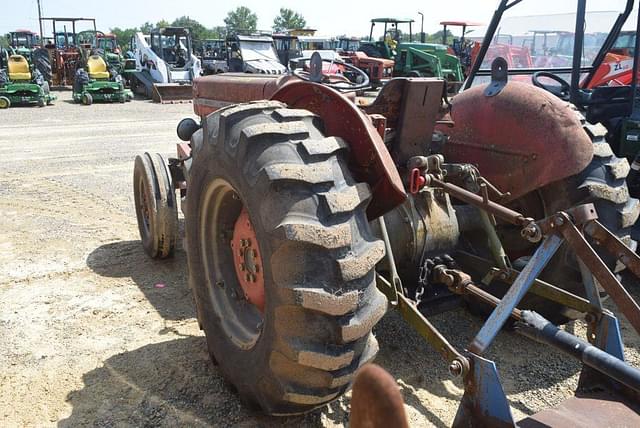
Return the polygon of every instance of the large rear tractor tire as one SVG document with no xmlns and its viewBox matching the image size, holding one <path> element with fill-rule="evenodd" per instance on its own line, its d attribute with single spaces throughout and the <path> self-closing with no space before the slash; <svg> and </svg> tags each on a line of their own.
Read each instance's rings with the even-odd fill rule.
<svg viewBox="0 0 640 428">
<path fill-rule="evenodd" d="M 615 234 L 632 249 L 636 251 L 637 243 L 631 238 L 631 230 L 638 219 L 640 212 L 640 201 L 630 197 L 626 182 L 626 177 L 629 171 L 629 164 L 627 160 L 616 157 L 605 139 L 606 130 L 600 125 L 585 125 L 585 130 L 592 139 L 594 146 L 594 156 L 592 161 L 581 173 L 548 185 L 516 202 L 513 207 L 537 218 L 543 218 L 553 214 L 582 204 L 593 203 L 598 213 L 599 221 Z M 585 296 L 583 279 L 574 252 L 565 243 L 546 267 L 540 278 L 575 294 Z M 569 320 L 563 306 L 529 294 L 523 301 L 521 308 L 535 310 L 554 323 L 560 324 Z M 595 245 L 596 251 L 613 272 L 617 272 L 621 269 L 616 259 Z M 538 206 L 532 211 L 531 206 Z M 522 248 L 514 251 L 522 252 Z"/>
<path fill-rule="evenodd" d="M 334 400 L 348 389 L 358 368 L 374 358 L 379 347 L 371 329 L 385 313 L 388 302 L 375 286 L 375 265 L 384 256 L 384 246 L 370 231 L 365 212 L 370 196 L 368 185 L 354 182 L 347 167 L 347 146 L 340 138 L 324 137 L 320 119 L 305 110 L 293 110 L 278 102 L 255 102 L 222 109 L 207 118 L 203 131 L 203 145 L 194 149 L 186 202 L 186 241 L 190 284 L 195 296 L 199 321 L 206 334 L 209 351 L 224 375 L 237 389 L 242 399 L 261 408 L 268 414 L 283 415 L 303 413 Z"/>
<path fill-rule="evenodd" d="M 45 48 L 40 48 L 33 51 L 32 55 L 33 63 L 35 64 L 35 68 L 41 73 L 45 81 L 51 83 L 52 81 L 52 68 L 51 64 L 48 50 Z"/>
<path fill-rule="evenodd" d="M 162 259 L 173 256 L 178 234 L 178 222 L 176 198 L 171 176 L 165 163 L 160 155 L 146 153 L 141 156 L 137 156 L 135 160 L 133 186 L 134 184 L 134 199 L 139 230 L 143 247 L 149 258 Z"/>
</svg>

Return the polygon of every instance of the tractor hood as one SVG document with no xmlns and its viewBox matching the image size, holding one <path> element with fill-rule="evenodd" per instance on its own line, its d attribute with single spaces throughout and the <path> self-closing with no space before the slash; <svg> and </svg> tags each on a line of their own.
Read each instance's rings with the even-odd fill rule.
<svg viewBox="0 0 640 428">
<path fill-rule="evenodd" d="M 255 59 L 249 60 L 245 62 L 245 71 L 250 73 L 261 74 L 269 74 L 280 75 L 286 73 L 286 68 L 278 60 L 266 59 Z"/>
</svg>

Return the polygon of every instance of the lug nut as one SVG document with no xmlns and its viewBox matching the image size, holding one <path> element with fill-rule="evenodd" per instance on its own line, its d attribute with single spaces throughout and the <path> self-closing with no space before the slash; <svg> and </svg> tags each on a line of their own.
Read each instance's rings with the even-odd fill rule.
<svg viewBox="0 0 640 428">
<path fill-rule="evenodd" d="M 241 271 L 245 271 L 246 267 L 244 263 L 240 263 L 240 265 L 239 266 Z"/>
</svg>

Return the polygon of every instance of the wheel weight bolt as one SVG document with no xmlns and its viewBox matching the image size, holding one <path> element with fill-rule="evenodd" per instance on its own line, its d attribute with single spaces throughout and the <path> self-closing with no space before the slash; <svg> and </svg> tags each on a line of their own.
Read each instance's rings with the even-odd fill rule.
<svg viewBox="0 0 640 428">
<path fill-rule="evenodd" d="M 462 366 L 460 362 L 456 360 L 455 360 L 453 361 L 452 361 L 449 367 L 449 370 L 450 374 L 456 377 L 461 375 L 462 373 Z"/>
</svg>

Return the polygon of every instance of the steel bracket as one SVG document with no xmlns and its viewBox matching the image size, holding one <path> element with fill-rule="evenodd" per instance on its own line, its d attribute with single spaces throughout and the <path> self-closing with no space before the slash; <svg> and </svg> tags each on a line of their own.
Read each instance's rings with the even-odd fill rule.
<svg viewBox="0 0 640 428">
<path fill-rule="evenodd" d="M 487 87 L 484 92 L 485 96 L 490 97 L 498 95 L 506 85 L 508 82 L 508 64 L 506 60 L 501 57 L 497 57 L 493 62 L 491 68 L 491 83 Z"/>
<path fill-rule="evenodd" d="M 495 363 L 491 361 L 473 353 L 468 353 L 468 357 L 471 363 L 470 368 L 464 379 L 465 391 L 453 423 L 453 428 L 470 427 L 477 427 L 516 426 L 505 394 L 500 381 Z"/>
</svg>

